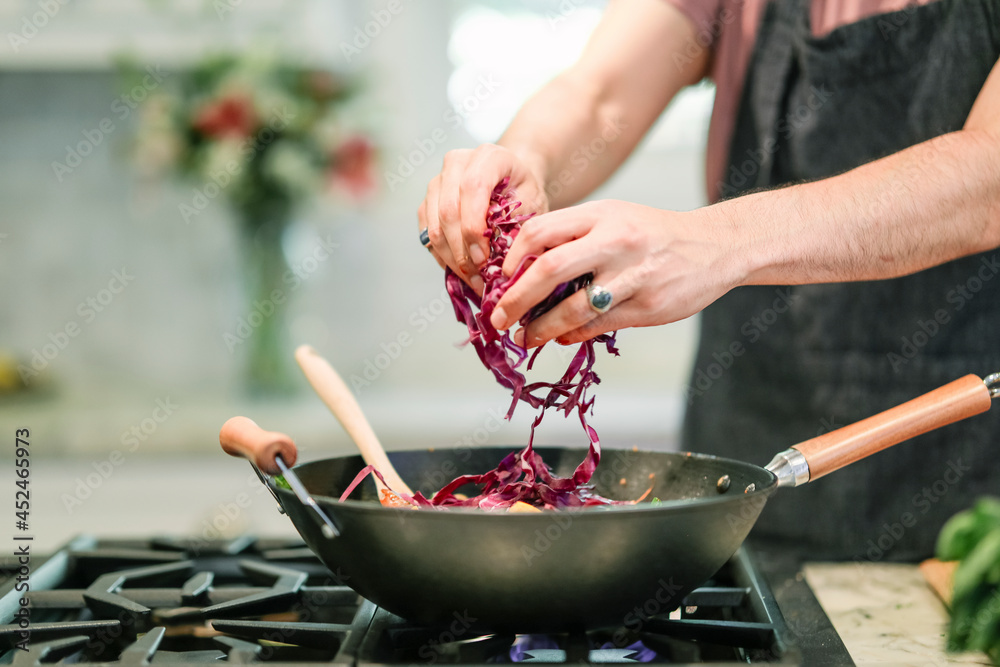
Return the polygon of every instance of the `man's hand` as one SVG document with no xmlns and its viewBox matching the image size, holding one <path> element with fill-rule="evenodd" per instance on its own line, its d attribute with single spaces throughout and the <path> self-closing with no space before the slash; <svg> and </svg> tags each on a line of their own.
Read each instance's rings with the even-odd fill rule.
<svg viewBox="0 0 1000 667">
<path fill-rule="evenodd" d="M 544 213 L 549 209 L 541 177 L 530 168 L 527 161 L 508 149 L 488 143 L 473 150 L 452 150 L 445 155 L 443 169 L 429 184 L 426 196 L 418 211 L 418 228 L 428 230 L 431 252 L 442 267 L 449 267 L 479 293 L 483 291 L 483 283 L 477 272 L 489 256 L 489 241 L 484 237 L 487 209 L 493 189 L 504 178 L 510 177 L 510 185 L 521 204 L 520 212 Z"/>
<path fill-rule="evenodd" d="M 592 271 L 593 283 L 610 291 L 614 299 L 611 310 L 602 315 L 590 308 L 585 290 L 568 297 L 555 308 L 527 326 L 527 332 L 515 332 L 515 341 L 532 348 L 555 338 L 567 344 L 586 340 L 601 333 L 627 327 L 652 326 L 684 319 L 707 306 L 745 278 L 734 250 L 731 225 L 723 218 L 710 218 L 699 211 L 684 213 L 660 210 L 626 202 L 605 200 L 588 203 L 544 215 L 525 222 L 504 262 L 504 274 L 511 275 L 526 255 L 539 256 L 499 301 L 490 321 L 500 330 L 512 326 L 532 307 L 562 283 Z"/>
</svg>

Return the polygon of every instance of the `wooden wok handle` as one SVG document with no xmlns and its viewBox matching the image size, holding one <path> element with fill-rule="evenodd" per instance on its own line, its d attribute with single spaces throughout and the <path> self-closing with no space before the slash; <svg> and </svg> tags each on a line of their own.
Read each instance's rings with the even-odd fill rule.
<svg viewBox="0 0 1000 667">
<path fill-rule="evenodd" d="M 280 455 L 286 465 L 290 467 L 295 463 L 297 456 L 296 446 L 290 437 L 282 433 L 265 431 L 249 418 L 238 416 L 230 419 L 222 426 L 219 436 L 221 448 L 230 456 L 246 458 L 264 472 L 275 476 L 281 472 L 275 461 L 276 456 Z"/>
<path fill-rule="evenodd" d="M 877 452 L 924 433 L 987 411 L 991 403 L 991 391 L 980 377 L 968 375 L 907 402 L 863 420 L 798 444 L 793 447 L 804 455 L 809 465 L 809 482 Z"/>
<path fill-rule="evenodd" d="M 357 446 L 366 464 L 374 466 L 383 476 L 390 490 L 398 494 L 414 494 L 394 469 L 377 437 L 352 393 L 334 368 L 310 346 L 302 345 L 295 351 L 295 358 L 306 377 L 316 392 L 338 420 Z M 384 487 L 377 478 L 373 477 L 380 490 Z"/>
</svg>

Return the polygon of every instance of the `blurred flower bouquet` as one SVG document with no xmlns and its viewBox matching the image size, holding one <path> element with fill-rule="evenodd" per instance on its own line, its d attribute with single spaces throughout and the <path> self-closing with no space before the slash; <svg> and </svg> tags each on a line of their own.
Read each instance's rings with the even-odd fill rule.
<svg viewBox="0 0 1000 667">
<path fill-rule="evenodd" d="M 243 329 L 226 341 L 231 352 L 245 346 L 248 356 L 248 388 L 255 393 L 280 393 L 292 387 L 282 315 L 287 302 L 283 277 L 289 269 L 280 243 L 297 206 L 322 191 L 357 199 L 373 191 L 375 151 L 369 132 L 362 128 L 369 116 L 356 105 L 358 83 L 330 72 L 254 55 L 215 55 L 184 71 L 174 75 L 141 106 L 136 139 L 136 156 L 139 169 L 147 173 L 180 175 L 195 187 L 179 204 L 180 217 L 187 223 L 195 222 L 215 200 L 225 200 L 236 213 L 244 244 L 248 300 Z"/>
</svg>

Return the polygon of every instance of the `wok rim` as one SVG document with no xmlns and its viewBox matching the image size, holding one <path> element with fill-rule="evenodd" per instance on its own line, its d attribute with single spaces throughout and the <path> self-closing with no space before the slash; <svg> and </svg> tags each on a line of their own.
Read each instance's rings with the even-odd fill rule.
<svg viewBox="0 0 1000 667">
<path fill-rule="evenodd" d="M 580 507 L 567 510 L 577 514 L 589 515 L 642 513 L 681 508 L 689 510 L 694 506 L 708 506 L 736 502 L 740 499 L 767 498 L 778 490 L 778 480 L 774 473 L 761 466 L 738 460 L 709 454 L 681 451 L 666 451 L 605 448 L 601 452 L 618 452 L 641 453 L 693 458 L 698 460 L 752 468 L 768 477 L 768 483 L 750 492 L 738 495 L 724 493 L 714 497 L 688 498 L 667 500 L 653 506 L 647 502 L 632 505 L 604 505 Z M 448 507 L 441 511 L 425 512 L 423 515 L 447 517 L 451 515 L 505 517 L 509 520 L 517 521 L 534 520 L 561 510 L 542 510 L 538 512 L 521 512 L 491 511 L 468 507 Z M 412 513 L 413 509 L 401 507 L 387 507 L 375 502 L 349 499 L 341 502 L 337 497 L 314 493 L 307 488 L 313 498 L 319 503 L 335 507 L 344 507 L 358 512 L 397 513 Z M 277 486 L 272 476 L 266 476 L 267 485 L 287 500 L 300 501 L 293 491 Z M 356 457 L 360 454 L 351 454 L 346 456 L 331 457 L 298 463 L 291 468 L 297 471 L 301 468 L 335 460 Z M 394 453 L 433 453 L 425 448 L 389 451 L 390 458 Z M 571 449 L 546 445 L 545 449 Z"/>
</svg>

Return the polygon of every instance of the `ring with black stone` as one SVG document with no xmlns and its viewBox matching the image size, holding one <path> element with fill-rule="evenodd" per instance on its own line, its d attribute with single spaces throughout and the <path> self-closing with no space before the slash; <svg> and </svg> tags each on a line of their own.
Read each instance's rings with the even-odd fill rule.
<svg viewBox="0 0 1000 667">
<path fill-rule="evenodd" d="M 606 313 L 611 308 L 613 301 L 613 296 L 610 291 L 598 285 L 592 284 L 586 287 L 586 292 L 591 309 L 600 314 Z"/>
<path fill-rule="evenodd" d="M 429 247 L 430 243 L 429 233 L 427 228 L 425 228 L 420 231 L 419 239 L 420 237 L 420 243 L 425 247 Z"/>
</svg>

